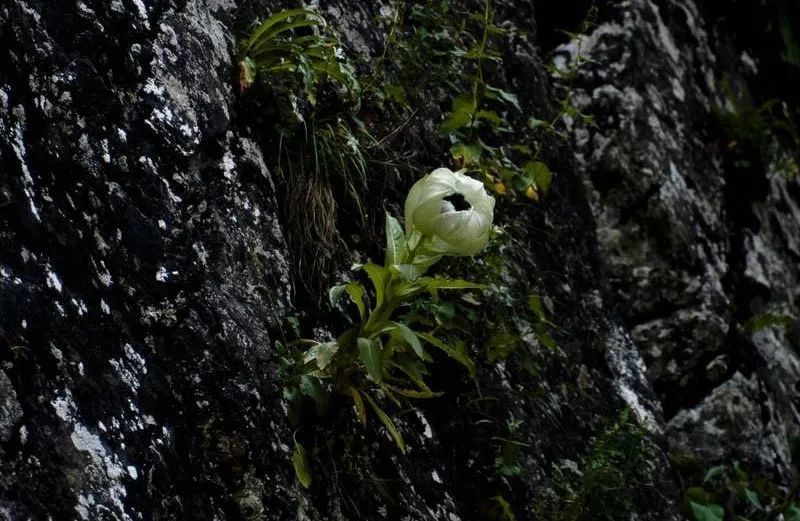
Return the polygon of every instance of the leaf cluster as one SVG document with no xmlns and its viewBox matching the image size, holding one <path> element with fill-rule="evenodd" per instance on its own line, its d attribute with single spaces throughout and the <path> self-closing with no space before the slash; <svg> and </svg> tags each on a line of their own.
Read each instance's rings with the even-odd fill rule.
<svg viewBox="0 0 800 521">
<path fill-rule="evenodd" d="M 326 342 L 303 341 L 311 346 L 297 356 L 297 370 L 290 386 L 293 398 L 309 397 L 316 402 L 320 412 L 324 409 L 331 394 L 343 396 L 353 402 L 359 421 L 366 426 L 368 409 L 372 411 L 387 430 L 401 451 L 405 451 L 405 443 L 394 422 L 378 403 L 386 398 L 400 408 L 404 399 L 423 399 L 441 396 L 427 384 L 428 366 L 435 361 L 429 350 L 433 348 L 460 364 L 474 377 L 476 369 L 464 342 L 453 336 L 451 329 L 417 313 L 421 308 L 418 303 L 425 295 L 438 302 L 440 291 L 465 290 L 483 290 L 485 286 L 458 279 L 424 276 L 425 270 L 443 255 L 425 250 L 419 235 L 413 233 L 407 237 L 398 221 L 386 214 L 386 253 L 384 266 L 371 263 L 362 265 L 369 287 L 355 280 L 330 289 L 330 306 L 337 307 L 343 298 L 347 297 L 359 313 L 353 325 L 334 340 Z M 409 311 L 398 320 L 395 315 L 402 309 Z"/>
<path fill-rule="evenodd" d="M 656 449 L 650 440 L 647 432 L 632 415 L 631 411 L 626 409 L 615 422 L 593 439 L 589 450 L 580 467 L 562 467 L 557 470 L 557 476 L 551 494 L 541 496 L 533 507 L 533 519 L 552 521 L 614 521 L 628 518 L 636 509 L 636 501 L 642 498 L 643 491 L 654 488 L 652 466 Z"/>
<path fill-rule="evenodd" d="M 326 33 L 327 25 L 323 17 L 307 7 L 277 12 L 256 25 L 248 37 L 241 40 L 238 45 L 239 86 L 243 92 L 251 87 L 259 75 L 269 80 L 281 76 L 300 76 L 305 92 L 313 103 L 316 99 L 316 92 L 320 83 L 325 80 L 330 80 L 338 84 L 346 91 L 354 93 L 358 91 L 358 84 L 353 70 L 341 57 L 341 48 L 337 39 Z"/>
<path fill-rule="evenodd" d="M 732 519 L 736 521 L 773 521 L 781 515 L 785 521 L 800 521 L 800 505 L 797 501 L 797 486 L 788 493 L 783 493 L 777 485 L 766 476 L 751 476 L 737 462 L 710 467 L 695 485 L 687 488 L 684 494 L 684 507 L 694 521 L 722 521 L 726 519 Z"/>
</svg>

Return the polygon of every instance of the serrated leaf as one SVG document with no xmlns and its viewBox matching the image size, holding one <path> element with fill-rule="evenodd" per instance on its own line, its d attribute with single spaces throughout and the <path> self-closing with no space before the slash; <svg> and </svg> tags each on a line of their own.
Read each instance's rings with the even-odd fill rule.
<svg viewBox="0 0 800 521">
<path fill-rule="evenodd" d="M 377 404 L 369 395 L 365 393 L 364 397 L 373 409 L 379 419 L 387 429 L 393 439 L 401 452 L 405 453 L 405 447 L 404 440 L 391 419 Z"/>
<path fill-rule="evenodd" d="M 385 261 L 386 267 L 403 263 L 407 257 L 405 235 L 403 229 L 399 222 L 391 214 L 386 213 L 386 222 L 385 226 L 386 240 L 386 248 Z"/>
<path fill-rule="evenodd" d="M 714 504 L 700 504 L 693 501 L 689 501 L 695 521 L 723 521 L 724 511 L 721 506 Z"/>
<path fill-rule="evenodd" d="M 427 333 L 416 333 L 417 336 L 434 346 L 438 348 L 446 354 L 464 366 L 468 371 L 471 377 L 475 379 L 476 371 L 475 364 L 467 354 L 447 344 L 441 340 Z"/>
<path fill-rule="evenodd" d="M 383 374 L 381 351 L 380 345 L 375 340 L 359 337 L 357 341 L 359 352 L 359 358 L 366 368 L 368 373 L 375 382 L 381 382 Z"/>
<path fill-rule="evenodd" d="M 293 464 L 296 476 L 301 485 L 305 488 L 309 488 L 312 482 L 312 475 L 307 461 L 306 452 L 302 445 L 295 443 L 292 459 Z"/>
</svg>

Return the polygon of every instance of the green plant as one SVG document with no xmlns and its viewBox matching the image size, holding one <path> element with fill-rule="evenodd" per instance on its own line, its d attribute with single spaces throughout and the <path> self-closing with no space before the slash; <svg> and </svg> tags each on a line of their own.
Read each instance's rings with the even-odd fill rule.
<svg viewBox="0 0 800 521">
<path fill-rule="evenodd" d="M 787 492 L 783 492 L 768 476 L 752 476 L 736 462 L 712 467 L 701 474 L 702 480 L 695 477 L 690 478 L 690 483 L 695 483 L 684 492 L 684 508 L 695 521 L 722 521 L 726 519 L 734 519 L 738 521 L 774 521 L 782 515 L 784 520 L 800 521 L 800 505 L 798 495 L 800 488 L 797 484 Z"/>
<path fill-rule="evenodd" d="M 513 477 L 522 475 L 524 471 L 519 462 L 520 454 L 521 449 L 530 445 L 519 440 L 520 430 L 522 422 L 512 417 L 506 422 L 507 434 L 505 437 L 496 437 L 492 440 L 500 443 L 500 450 L 494 461 L 495 471 L 500 475 L 508 477 Z"/>
<path fill-rule="evenodd" d="M 298 75 L 302 78 L 306 93 L 313 102 L 316 97 L 316 89 L 321 80 L 329 78 L 337 82 L 349 91 L 355 92 L 358 88 L 353 71 L 340 57 L 341 50 L 338 41 L 329 35 L 319 34 L 327 28 L 325 19 L 311 9 L 300 8 L 281 11 L 268 17 L 256 26 L 248 37 L 239 42 L 237 56 L 240 89 L 244 91 L 251 87 L 259 75 L 267 78 L 284 75 Z M 307 34 L 297 34 L 305 30 Z"/>
<path fill-rule="evenodd" d="M 733 83 L 726 78 L 720 82 L 722 92 L 726 95 L 726 106 L 714 108 L 714 113 L 724 136 L 727 152 L 731 155 L 733 166 L 738 168 L 763 167 L 774 165 L 775 169 L 791 176 L 800 174 L 800 134 L 790 109 L 786 103 L 776 99 L 769 100 L 757 106 L 744 89 L 737 89 Z"/>
<path fill-rule="evenodd" d="M 297 353 L 295 370 L 287 386 L 287 396 L 294 401 L 306 396 L 316 403 L 318 412 L 324 411 L 331 396 L 343 396 L 354 403 L 359 421 L 366 426 L 368 407 L 385 427 L 401 451 L 405 451 L 405 443 L 394 422 L 378 403 L 385 398 L 399 406 L 402 398 L 432 398 L 442 394 L 432 390 L 426 381 L 427 366 L 434 361 L 425 346 L 433 346 L 465 367 L 473 378 L 476 370 L 463 341 L 454 342 L 439 333 L 448 331 L 413 313 L 408 313 L 397 319 L 397 312 L 402 308 L 408 309 L 426 293 L 436 301 L 439 291 L 458 290 L 482 290 L 485 286 L 458 279 L 427 277 L 424 273 L 445 255 L 467 255 L 476 253 L 485 246 L 492 220 L 493 199 L 483 191 L 482 185 L 460 174 L 440 169 L 418 182 L 409 193 L 406 204 L 406 230 L 390 214 L 386 215 L 386 252 L 384 265 L 369 263 L 361 266 L 372 286 L 370 294 L 362 283 L 353 281 L 333 287 L 330 292 L 331 305 L 335 306 L 346 294 L 358 310 L 358 319 L 354 326 L 341 333 L 334 341 L 299 340 L 295 344 L 309 346 L 305 351 Z M 452 202 L 461 198 L 469 209 L 456 210 Z"/>
<path fill-rule="evenodd" d="M 643 500 L 645 493 L 654 487 L 652 479 L 654 457 L 656 449 L 650 440 L 647 432 L 633 416 L 630 410 L 626 409 L 620 415 L 618 420 L 593 439 L 588 452 L 580 466 L 564 466 L 556 469 L 557 473 L 552 490 L 540 497 L 534 505 L 532 519 L 551 521 L 615 521 L 628 518 L 631 512 L 636 511 L 635 502 Z"/>
</svg>

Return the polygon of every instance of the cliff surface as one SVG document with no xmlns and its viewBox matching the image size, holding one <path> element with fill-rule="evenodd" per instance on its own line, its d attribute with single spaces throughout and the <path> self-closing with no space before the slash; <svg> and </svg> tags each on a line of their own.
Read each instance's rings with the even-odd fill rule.
<svg viewBox="0 0 800 521">
<path fill-rule="evenodd" d="M 577 0 L 556 8 L 543 2 L 497 2 L 496 22 L 510 30 L 497 40 L 501 57 L 493 79 L 518 97 L 521 121 L 553 119 L 564 96 L 583 117 L 565 114 L 560 138 L 528 131 L 518 139 L 539 150 L 554 176 L 549 191 L 538 199 L 498 196 L 496 223 L 506 229 L 487 308 L 507 312 L 538 296 L 551 329 L 541 334 L 542 315 L 495 316 L 485 323 L 510 322 L 518 339 L 515 354 L 486 356 L 487 345 L 498 347 L 490 331 L 467 342 L 478 371 L 474 382 L 456 363 L 439 362 L 432 379 L 445 396 L 394 412 L 409 449 L 402 455 L 376 421 L 364 429 L 345 407 L 300 433 L 288 421 L 277 352 L 289 319 L 299 318 L 304 334 L 330 335 L 339 323 L 316 297 L 303 263 L 325 250 L 298 246 L 292 213 L 303 209 L 277 166 L 274 124 L 236 85 L 235 42 L 252 18 L 288 6 L 227 0 L 132 0 L 59 2 L 8 0 L 0 11 L 0 180 L 0 519 L 365 519 L 451 520 L 516 519 L 682 519 L 684 476 L 678 462 L 690 457 L 708 467 L 736 462 L 786 489 L 795 481 L 790 442 L 799 432 L 800 183 L 796 152 L 773 124 L 741 121 L 769 102 L 794 111 L 800 104 L 798 71 L 782 59 L 782 41 L 763 19 L 759 2 L 738 2 L 733 14 L 689 0 L 612 1 L 593 10 Z M 393 126 L 392 146 L 413 150 L 412 168 L 397 168 L 366 184 L 369 224 L 353 226 L 353 204 L 337 196 L 337 255 L 325 261 L 330 284 L 345 277 L 351 262 L 380 257 L 383 209 L 399 214 L 406 189 L 422 174 L 453 160 L 436 130 L 444 110 L 433 96 L 408 125 Z M 397 6 L 340 0 L 319 3 L 356 67 L 381 54 L 390 29 L 377 19 Z M 298 435 L 311 453 L 314 484 L 307 490 L 296 482 L 291 453 Z M 468 278 L 487 265 L 464 259 L 445 268 Z"/>
</svg>

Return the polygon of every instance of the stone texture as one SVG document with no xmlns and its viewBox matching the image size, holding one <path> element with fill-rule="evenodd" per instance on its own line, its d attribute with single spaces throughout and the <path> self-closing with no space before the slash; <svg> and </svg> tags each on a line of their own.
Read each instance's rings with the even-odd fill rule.
<svg viewBox="0 0 800 521">
<path fill-rule="evenodd" d="M 597 237 L 618 312 L 644 359 L 648 376 L 664 407 L 672 450 L 693 454 L 715 463 L 737 458 L 790 479 L 788 443 L 800 425 L 797 408 L 797 344 L 778 326 L 750 334 L 744 326 L 751 316 L 768 312 L 796 316 L 798 261 L 796 250 L 798 177 L 772 164 L 740 174 L 718 146 L 714 111 L 731 105 L 721 81 L 744 85 L 740 66 L 729 62 L 731 34 L 708 34 L 712 28 L 693 2 L 637 0 L 608 7 L 608 17 L 583 40 L 581 52 L 592 60 L 578 72 L 576 100 L 581 110 L 595 116 L 596 125 L 575 127 L 575 147 L 596 222 Z M 576 41 L 557 49 L 554 62 L 564 69 L 578 52 Z"/>
<path fill-rule="evenodd" d="M 356 519 L 481 520 L 496 494 L 510 500 L 520 519 L 529 519 L 537 497 L 552 493 L 558 468 L 577 465 L 594 435 L 627 408 L 647 427 L 658 449 L 650 463 L 652 483 L 643 485 L 630 519 L 661 521 L 680 518 L 680 489 L 664 455 L 669 450 L 690 452 L 712 464 L 736 458 L 776 475 L 784 485 L 790 480 L 788 440 L 798 433 L 798 329 L 771 327 L 751 333 L 743 326 L 751 316 L 765 312 L 796 314 L 800 289 L 800 182 L 773 165 L 744 182 L 731 172 L 713 134 L 713 108 L 726 104 L 718 79 L 726 74 L 744 81 L 728 56 L 735 43 L 716 33 L 692 0 L 607 2 L 589 35 L 553 50 L 536 47 L 536 35 L 549 42 L 536 2 L 517 2 L 502 13 L 531 36 L 505 41 L 504 64 L 495 79 L 518 93 L 527 114 L 554 114 L 552 98 L 568 86 L 547 73 L 546 60 L 564 70 L 579 52 L 592 60 L 580 66 L 572 101 L 596 119 L 592 126 L 569 120 L 573 143 L 548 145 L 545 158 L 557 174 L 550 195 L 539 205 L 517 202 L 498 205 L 498 218 L 509 234 L 496 301 L 545 294 L 558 323 L 557 348 L 550 350 L 529 333 L 521 340 L 531 364 L 489 363 L 480 357 L 484 337 L 470 346 L 479 362 L 478 393 L 458 368 L 445 365 L 436 376 L 452 393 L 403 413 L 397 421 L 410 450 L 402 457 L 379 428 L 362 429 L 352 415 L 342 415 L 309 435 L 320 449 L 312 490 L 296 484 L 290 460 L 294 434 L 285 417 L 275 350 L 286 318 L 314 308 L 295 291 L 296 265 L 286 244 L 285 205 L 263 145 L 232 88 L 234 37 L 230 28 L 243 6 L 224 0 L 133 0 L 58 2 L 7 0 L 0 9 L 0 103 L 0 519 Z M 343 0 L 323 4 L 355 54 L 375 54 L 384 34 L 371 20 L 380 6 Z M 497 430 L 511 420 L 522 422 L 521 476 L 512 478 L 495 472 Z M 399 208 L 401 189 L 375 202 L 376 207 Z M 443 153 L 431 143 L 424 167 L 438 166 Z M 347 260 L 373 255 L 368 246 L 353 245 Z M 436 122 L 430 117 L 421 123 L 432 143 Z M 278 2 L 260 2 L 245 9 L 275 8 Z"/>
</svg>

